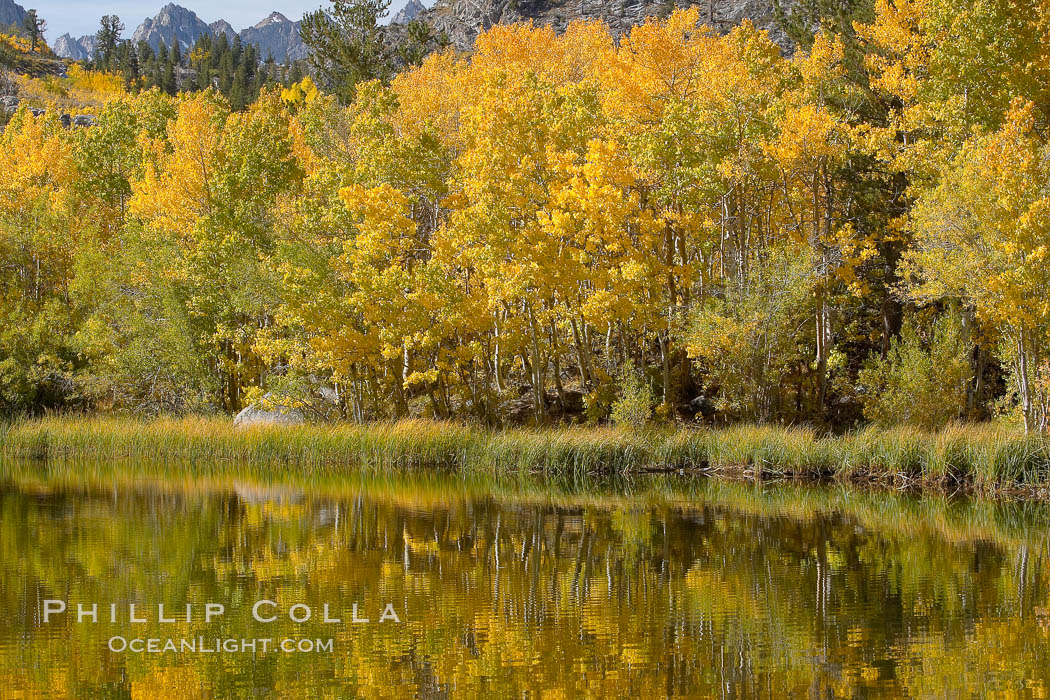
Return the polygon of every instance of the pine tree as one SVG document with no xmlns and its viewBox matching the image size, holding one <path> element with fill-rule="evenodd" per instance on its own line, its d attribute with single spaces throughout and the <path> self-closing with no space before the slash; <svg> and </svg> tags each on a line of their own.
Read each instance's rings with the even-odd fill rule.
<svg viewBox="0 0 1050 700">
<path fill-rule="evenodd" d="M 31 42 L 31 51 L 36 52 L 39 43 L 43 40 L 43 35 L 47 28 L 47 24 L 45 20 L 39 17 L 36 9 L 31 9 L 27 11 L 23 21 L 23 26 Z"/>
<path fill-rule="evenodd" d="M 100 22 L 100 27 L 96 34 L 96 45 L 95 62 L 102 69 L 107 71 L 112 69 L 116 52 L 120 41 L 120 37 L 125 28 L 117 15 L 104 15 Z"/>
</svg>

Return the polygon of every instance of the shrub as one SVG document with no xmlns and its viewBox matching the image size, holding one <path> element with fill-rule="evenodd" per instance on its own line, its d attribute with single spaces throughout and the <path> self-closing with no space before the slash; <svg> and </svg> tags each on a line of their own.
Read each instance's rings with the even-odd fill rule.
<svg viewBox="0 0 1050 700">
<path fill-rule="evenodd" d="M 585 415 L 587 422 L 591 424 L 596 424 L 609 417 L 612 405 L 617 401 L 617 386 L 615 381 L 605 372 L 600 368 L 595 368 L 595 388 L 584 397 Z"/>
<path fill-rule="evenodd" d="M 727 417 L 764 423 L 787 414 L 793 403 L 791 373 L 806 364 L 813 338 L 806 336 L 812 309 L 807 306 L 812 286 L 811 261 L 805 256 L 786 249 L 770 249 L 763 258 L 751 261 L 747 279 L 728 284 L 718 295 L 711 298 L 691 317 L 685 340 L 689 355 L 705 375 L 707 390 L 717 394 L 717 409 Z"/>
<path fill-rule="evenodd" d="M 635 369 L 632 363 L 628 362 L 621 373 L 619 384 L 620 388 L 619 398 L 612 404 L 611 419 L 614 424 L 638 427 L 644 427 L 650 420 L 655 399 L 655 395 L 641 372 Z"/>
<path fill-rule="evenodd" d="M 973 376 L 970 361 L 972 345 L 963 330 L 958 314 L 950 312 L 941 315 L 922 332 L 915 318 L 906 320 L 900 337 L 894 339 L 886 357 L 871 357 L 858 375 L 858 383 L 862 390 L 865 417 L 883 426 L 906 424 L 926 429 L 940 428 L 959 418 L 965 409 L 967 384 Z"/>
</svg>

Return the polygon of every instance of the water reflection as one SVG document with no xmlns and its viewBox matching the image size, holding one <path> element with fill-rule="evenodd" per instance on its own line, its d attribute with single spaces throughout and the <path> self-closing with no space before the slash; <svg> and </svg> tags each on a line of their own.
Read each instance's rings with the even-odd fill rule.
<svg viewBox="0 0 1050 700">
<path fill-rule="evenodd" d="M 666 696 L 693 697 L 918 695 L 952 697 L 981 691 L 1039 698 L 1046 690 L 1048 617 L 1046 507 L 926 500 L 835 490 L 722 484 L 658 476 L 621 484 L 509 483 L 435 475 L 368 476 L 312 486 L 232 480 L 167 481 L 153 486 L 7 468 L 12 475 L 0 490 L 0 691 L 5 697 L 225 697 Z M 113 653 L 106 644 L 113 637 L 333 639 L 331 653 Z M 73 613 L 42 621 L 44 599 L 102 604 L 100 623 L 77 623 Z M 224 603 L 226 614 L 206 625 L 198 612 L 190 622 L 159 623 L 156 608 L 201 610 L 207 601 Z M 256 600 L 275 600 L 277 621 L 259 624 L 250 613 Z M 288 618 L 290 606 L 308 604 L 312 619 L 299 625 Z M 136 604 L 149 621 L 134 625 L 126 620 L 127 605 Z M 377 622 L 388 603 L 402 622 Z M 326 602 L 341 623 L 325 624 L 320 611 Z M 106 622 L 110 602 L 124 611 L 116 624 Z M 369 624 L 350 623 L 352 603 Z"/>
</svg>

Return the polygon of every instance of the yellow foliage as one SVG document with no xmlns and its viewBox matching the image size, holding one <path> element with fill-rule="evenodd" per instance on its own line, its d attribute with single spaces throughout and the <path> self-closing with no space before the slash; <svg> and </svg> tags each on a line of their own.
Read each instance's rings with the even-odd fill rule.
<svg viewBox="0 0 1050 700">
<path fill-rule="evenodd" d="M 41 106 L 54 105 L 68 111 L 93 113 L 109 102 L 126 94 L 122 77 L 118 75 L 85 69 L 79 64 L 74 63 L 69 68 L 66 77 L 49 76 L 38 78 L 22 75 L 17 76 L 19 96 L 31 103 Z"/>
<path fill-rule="evenodd" d="M 312 102 L 318 97 L 319 92 L 311 77 L 307 76 L 301 81 L 281 91 L 281 98 L 283 102 L 290 106 L 296 106 Z"/>
</svg>

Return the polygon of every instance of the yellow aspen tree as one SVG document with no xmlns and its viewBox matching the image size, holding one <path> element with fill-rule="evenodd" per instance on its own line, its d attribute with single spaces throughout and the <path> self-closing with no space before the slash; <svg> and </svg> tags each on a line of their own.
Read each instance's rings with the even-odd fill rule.
<svg viewBox="0 0 1050 700">
<path fill-rule="evenodd" d="M 10 409 L 38 405 L 58 405 L 71 378 L 76 356 L 69 342 L 78 325 L 79 314 L 72 294 L 78 252 L 93 242 L 94 233 L 87 224 L 81 200 L 74 196 L 78 175 L 72 139 L 55 114 L 36 116 L 23 107 L 0 134 L 0 167 L 5 174 L 0 183 L 0 313 L 0 405 Z"/>
<path fill-rule="evenodd" d="M 784 196 L 782 226 L 794 242 L 803 246 L 813 265 L 812 289 L 815 345 L 814 357 L 815 389 L 814 403 L 818 414 L 823 410 L 827 396 L 829 362 L 834 342 L 831 296 L 846 270 L 871 252 L 870 247 L 850 247 L 853 227 L 847 220 L 848 210 L 844 194 L 847 163 L 855 140 L 849 114 L 839 106 L 849 102 L 842 93 L 847 87 L 843 48 L 840 42 L 819 34 L 808 54 L 800 54 L 794 61 L 798 76 L 796 89 L 786 92 L 776 138 L 767 146 L 780 172 Z"/>
<path fill-rule="evenodd" d="M 144 225 L 157 258 L 151 263 L 154 274 L 178 293 L 196 324 L 196 337 L 216 376 L 221 379 L 220 402 L 227 411 L 241 408 L 243 388 L 264 381 L 266 370 L 254 348 L 257 332 L 269 323 L 268 274 L 267 258 L 273 253 L 274 207 L 278 195 L 296 187 L 301 174 L 293 159 L 286 115 L 276 94 L 265 95 L 245 113 L 231 113 L 223 98 L 210 91 L 183 98 L 164 138 L 152 141 L 143 178 L 135 183 L 129 209 Z"/>
<path fill-rule="evenodd" d="M 1001 354 L 1012 370 L 1013 384 L 1027 430 L 1046 430 L 1050 403 L 1050 369 L 1045 348 L 1050 340 L 1050 265 L 1046 264 L 1050 245 L 1050 199 L 1047 195 L 1049 146 L 1038 121 L 1034 104 L 1018 99 L 1010 109 L 1000 130 L 966 142 L 937 186 L 928 191 L 916 205 L 912 224 L 916 242 L 904 259 L 904 270 L 911 283 L 910 295 L 920 302 L 957 298 L 975 311 L 978 319 L 1002 339 Z"/>
</svg>

